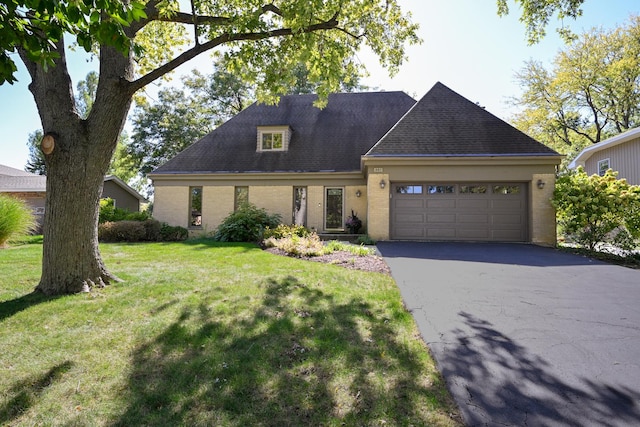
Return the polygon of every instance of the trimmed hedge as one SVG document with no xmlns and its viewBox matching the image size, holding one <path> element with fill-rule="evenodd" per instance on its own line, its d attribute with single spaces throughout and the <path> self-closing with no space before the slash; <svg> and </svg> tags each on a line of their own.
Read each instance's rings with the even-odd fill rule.
<svg viewBox="0 0 640 427">
<path fill-rule="evenodd" d="M 143 221 L 123 220 L 125 221 L 106 222 L 99 224 L 98 231 L 99 242 L 132 242 L 155 241 L 180 241 L 185 240 L 188 236 L 188 230 L 182 227 L 175 227 L 158 221 L 154 219 L 147 219 Z"/>
</svg>

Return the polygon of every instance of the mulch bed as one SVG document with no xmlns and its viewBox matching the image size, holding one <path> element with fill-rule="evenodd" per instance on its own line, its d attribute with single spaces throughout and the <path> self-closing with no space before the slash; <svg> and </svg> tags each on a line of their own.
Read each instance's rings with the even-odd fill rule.
<svg viewBox="0 0 640 427">
<path fill-rule="evenodd" d="M 337 251 L 330 254 L 313 257 L 295 257 L 300 259 L 336 265 L 350 269 L 372 272 L 376 272 L 390 275 L 390 269 L 382 257 L 375 255 L 357 256 L 345 251 Z M 266 248 L 265 250 L 271 253 L 284 256 L 291 256 L 285 252 L 276 248 Z"/>
</svg>

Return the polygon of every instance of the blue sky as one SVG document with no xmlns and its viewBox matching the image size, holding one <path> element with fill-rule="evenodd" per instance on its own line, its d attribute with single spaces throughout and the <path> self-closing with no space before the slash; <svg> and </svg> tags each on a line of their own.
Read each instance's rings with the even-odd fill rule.
<svg viewBox="0 0 640 427">
<path fill-rule="evenodd" d="M 518 21 L 519 9 L 512 4 L 510 16 L 501 18 L 496 15 L 496 0 L 398 0 L 404 10 L 412 13 L 412 19 L 420 25 L 420 34 L 424 44 L 408 48 L 408 59 L 395 77 L 391 79 L 369 52 L 362 52 L 358 57 L 371 73 L 362 83 L 376 89 L 388 91 L 401 90 L 418 99 L 439 81 L 465 97 L 486 107 L 488 111 L 507 121 L 514 111 L 507 99 L 519 95 L 520 89 L 514 81 L 514 73 L 520 69 L 525 61 L 533 58 L 548 64 L 563 44 L 555 32 L 558 22 L 551 22 L 545 39 L 535 46 L 527 46 L 523 25 Z M 18 83 L 0 86 L 0 164 L 22 169 L 28 160 L 27 140 L 29 134 L 40 127 L 36 105 L 28 89 L 29 77 L 16 55 L 19 68 Z M 583 16 L 576 21 L 565 21 L 564 25 L 578 32 L 594 27 L 613 28 L 626 22 L 631 14 L 640 14 L 640 2 L 633 0 L 585 0 Z M 70 60 L 70 73 L 75 83 L 85 77 L 88 72 L 97 68 L 97 63 L 81 55 L 73 55 Z M 175 81 L 180 81 L 177 77 L 195 68 L 208 73 L 210 60 L 205 56 L 185 65 L 177 71 Z"/>
</svg>

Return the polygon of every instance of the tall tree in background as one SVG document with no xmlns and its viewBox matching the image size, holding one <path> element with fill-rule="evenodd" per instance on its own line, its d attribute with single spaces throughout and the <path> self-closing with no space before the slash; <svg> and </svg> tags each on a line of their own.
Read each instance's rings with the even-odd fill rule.
<svg viewBox="0 0 640 427">
<path fill-rule="evenodd" d="M 313 71 L 309 78 L 318 83 L 321 100 L 339 87 L 338 82 L 360 73 L 362 67 L 353 58 L 362 45 L 368 45 L 391 72 L 395 72 L 405 58 L 404 44 L 418 42 L 415 25 L 401 11 L 395 0 L 309 1 L 305 0 L 264 2 L 253 0 L 223 0 L 191 2 L 191 10 L 181 12 L 179 3 L 173 0 L 77 2 L 16 0 L 0 6 L 0 83 L 13 82 L 16 69 L 11 53 L 17 51 L 33 80 L 29 86 L 37 105 L 44 134 L 43 145 L 47 174 L 42 273 L 36 289 L 47 294 L 75 293 L 116 279 L 107 269 L 100 254 L 97 235 L 98 204 L 103 184 L 134 94 L 139 90 L 204 52 L 224 47 L 225 58 L 233 65 L 230 71 L 259 86 L 258 98 L 275 102 L 292 65 L 303 62 Z M 63 37 L 65 33 L 73 34 L 81 47 L 96 54 L 100 62 L 95 101 L 88 116 L 82 117 L 72 90 Z"/>
<path fill-rule="evenodd" d="M 523 94 L 513 103 L 523 108 L 512 120 L 516 126 L 547 145 L 568 156 L 572 157 L 585 147 L 636 126 L 640 125 L 640 18 L 636 16 L 631 18 L 627 24 L 613 30 L 594 29 L 581 35 L 556 55 L 553 68 L 547 70 L 539 61 L 528 61 L 516 77 L 523 90 Z"/>
</svg>

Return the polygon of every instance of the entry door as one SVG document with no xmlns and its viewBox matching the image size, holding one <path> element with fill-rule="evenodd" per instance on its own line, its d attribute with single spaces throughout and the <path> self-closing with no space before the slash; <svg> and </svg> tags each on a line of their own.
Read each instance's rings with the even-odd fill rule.
<svg viewBox="0 0 640 427">
<path fill-rule="evenodd" d="M 343 188 L 325 188 L 325 230 L 344 230 L 344 219 L 343 215 L 344 211 L 344 200 L 343 196 L 344 190 Z"/>
</svg>

